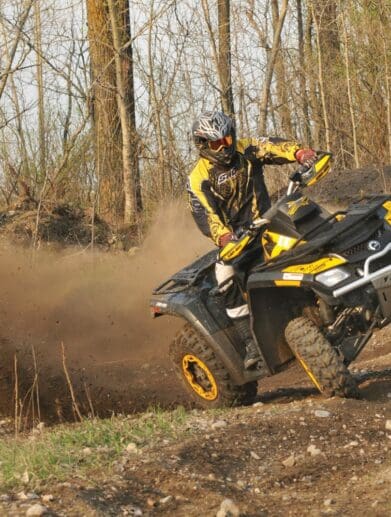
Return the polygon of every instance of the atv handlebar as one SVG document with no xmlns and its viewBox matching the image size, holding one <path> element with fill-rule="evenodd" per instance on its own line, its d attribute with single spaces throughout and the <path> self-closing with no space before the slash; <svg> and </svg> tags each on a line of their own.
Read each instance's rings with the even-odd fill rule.
<svg viewBox="0 0 391 517">
<path fill-rule="evenodd" d="M 243 226 L 236 230 L 235 234 L 238 241 L 239 240 L 245 236 L 252 236 L 253 234 L 258 232 L 261 227 L 271 222 L 270 221 L 270 220 L 266 218 L 258 218 L 254 220 L 249 224 L 244 226 Z"/>
<path fill-rule="evenodd" d="M 331 152 L 317 151 L 316 154 L 317 159 L 312 166 L 308 167 L 302 165 L 289 176 L 290 181 L 288 185 L 287 194 L 288 196 L 296 191 L 300 187 L 310 186 L 327 174 L 330 168 L 330 164 Z M 235 231 L 237 239 L 230 242 L 219 251 L 219 260 L 226 262 L 232 261 L 240 256 L 242 252 L 259 234 L 263 232 L 265 226 L 270 223 L 270 219 L 265 217 L 256 219 L 249 224 Z M 268 215 L 268 210 L 264 215 Z M 269 209 L 272 214 L 272 209 Z"/>
<path fill-rule="evenodd" d="M 287 196 L 293 193 L 300 187 L 305 187 L 321 179 L 329 171 L 329 161 L 332 156 L 332 152 L 318 150 L 316 153 L 316 161 L 309 167 L 302 165 L 289 176 L 289 182 L 287 190 Z M 327 157 L 329 159 L 322 160 Z"/>
</svg>

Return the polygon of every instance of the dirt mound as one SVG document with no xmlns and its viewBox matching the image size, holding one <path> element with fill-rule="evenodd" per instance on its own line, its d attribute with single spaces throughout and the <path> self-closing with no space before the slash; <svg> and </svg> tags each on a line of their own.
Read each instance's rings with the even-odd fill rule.
<svg viewBox="0 0 391 517">
<path fill-rule="evenodd" d="M 33 245 L 36 247 L 43 243 L 52 247 L 78 246 L 87 247 L 93 242 L 95 246 L 109 247 L 113 240 L 113 234 L 109 225 L 95 214 L 67 204 L 60 204 L 52 207 L 44 206 L 39 211 L 37 207 L 25 206 L 12 210 L 0 212 L 0 229 L 1 239 L 17 245 L 29 246 Z"/>
<path fill-rule="evenodd" d="M 332 168 L 329 174 L 314 186 L 306 190 L 306 194 L 330 211 L 346 208 L 353 201 L 359 199 L 366 195 L 373 195 L 391 192 L 391 166 L 378 167 L 370 166 L 362 168 L 349 170 L 344 170 Z M 285 178 L 280 175 L 281 167 L 274 167 L 268 169 L 265 176 L 272 200 L 275 201 L 286 193 L 287 174 Z"/>
<path fill-rule="evenodd" d="M 344 207 L 348 206 L 351 202 L 366 195 L 372 195 L 390 192 L 391 186 L 391 165 L 384 167 L 369 167 L 351 170 L 346 170 L 332 169 L 330 173 L 320 182 L 312 188 L 308 190 L 309 195 L 316 200 L 319 204 L 327 205 L 329 209 Z"/>
</svg>

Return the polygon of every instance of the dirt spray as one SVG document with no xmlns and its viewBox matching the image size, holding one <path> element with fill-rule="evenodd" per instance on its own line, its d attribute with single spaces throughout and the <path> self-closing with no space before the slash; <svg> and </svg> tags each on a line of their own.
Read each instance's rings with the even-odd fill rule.
<svg viewBox="0 0 391 517">
<path fill-rule="evenodd" d="M 20 381 L 27 390 L 35 371 L 31 355 L 34 351 L 39 372 L 40 402 L 45 413 L 50 414 L 55 406 L 58 416 L 66 417 L 69 395 L 64 377 L 61 348 L 63 342 L 68 367 L 78 398 L 83 401 L 87 392 L 90 395 L 96 412 L 103 414 L 120 411 L 127 412 L 142 409 L 151 404 L 166 405 L 176 400 L 178 391 L 167 361 L 167 346 L 182 323 L 174 318 L 160 318 L 155 321 L 150 317 L 149 298 L 153 287 L 212 247 L 211 243 L 201 235 L 183 204 L 174 203 L 161 208 L 142 246 L 131 253 L 119 252 L 83 252 L 73 249 L 60 252 L 38 251 L 32 260 L 30 250 L 2 248 L 0 256 L 1 301 L 0 306 L 0 411 L 4 412 L 13 405 L 13 359 L 17 353 Z"/>
</svg>

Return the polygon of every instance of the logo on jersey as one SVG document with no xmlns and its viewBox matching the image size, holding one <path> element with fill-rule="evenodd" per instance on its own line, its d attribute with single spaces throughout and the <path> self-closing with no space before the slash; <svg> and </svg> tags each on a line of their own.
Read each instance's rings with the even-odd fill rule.
<svg viewBox="0 0 391 517">
<path fill-rule="evenodd" d="M 235 168 L 230 169 L 230 170 L 219 175 L 217 179 L 217 184 L 220 185 L 228 181 L 233 178 L 238 174 L 239 170 Z"/>
</svg>

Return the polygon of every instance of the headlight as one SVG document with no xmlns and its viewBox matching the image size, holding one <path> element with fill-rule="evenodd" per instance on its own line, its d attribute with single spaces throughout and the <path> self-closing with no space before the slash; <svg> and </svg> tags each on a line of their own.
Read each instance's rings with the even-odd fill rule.
<svg viewBox="0 0 391 517">
<path fill-rule="evenodd" d="M 328 287 L 331 287 L 341 282 L 350 276 L 350 273 L 345 269 L 341 267 L 337 268 L 333 268 L 319 274 L 315 276 L 315 280 L 319 282 Z"/>
</svg>

